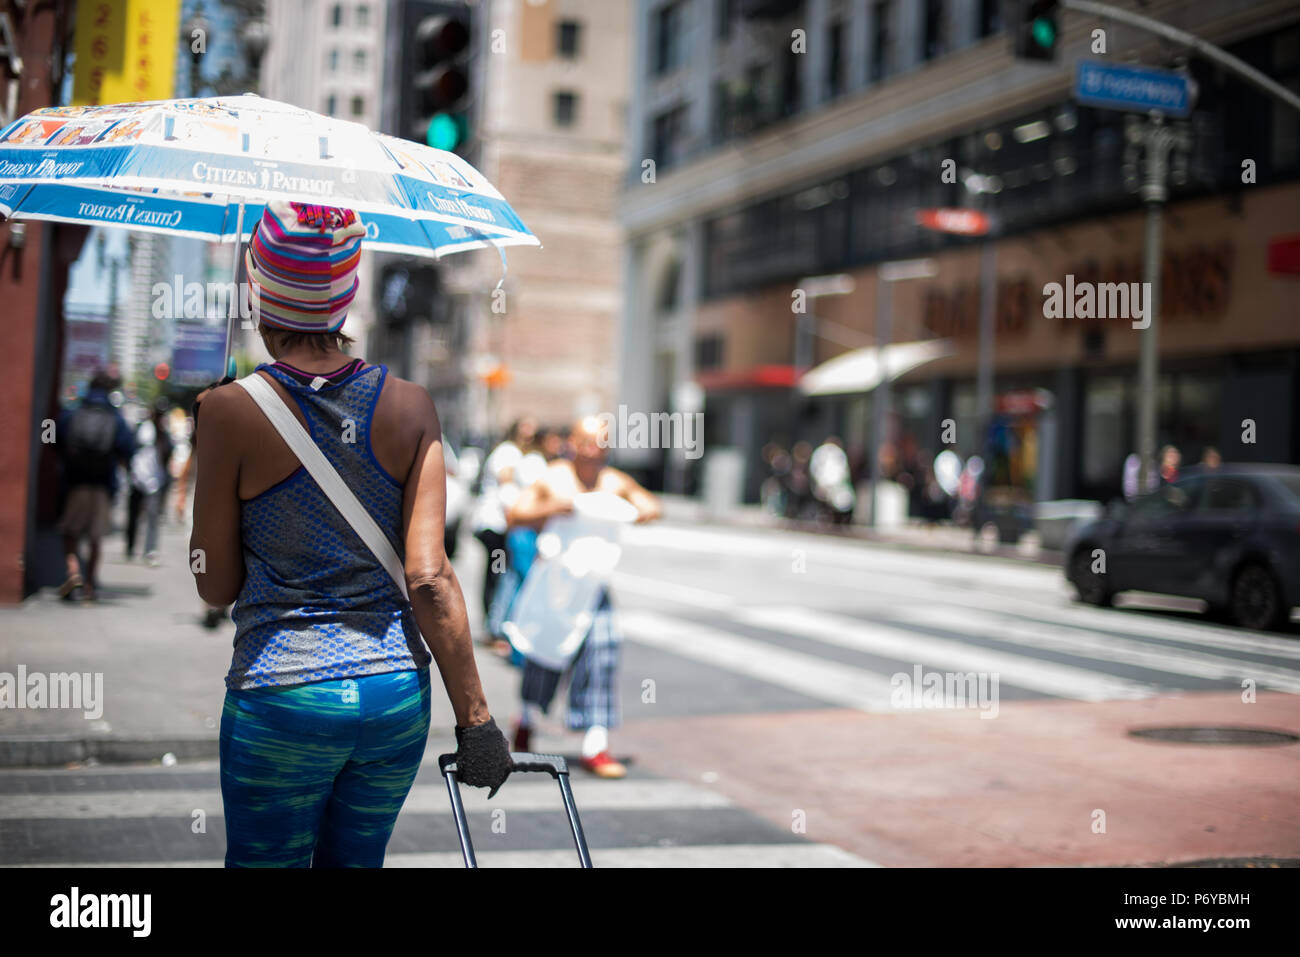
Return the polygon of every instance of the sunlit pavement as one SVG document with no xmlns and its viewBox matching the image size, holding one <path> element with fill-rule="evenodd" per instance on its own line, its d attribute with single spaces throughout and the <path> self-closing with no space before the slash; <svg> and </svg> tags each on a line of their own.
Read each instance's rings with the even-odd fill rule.
<svg viewBox="0 0 1300 957">
<path fill-rule="evenodd" d="M 784 531 L 667 524 L 632 529 L 614 589 L 627 639 L 621 689 L 626 724 L 611 737 L 615 752 L 631 762 L 626 781 L 597 781 L 575 770 L 575 791 L 597 866 L 855 866 L 1141 864 L 1228 857 L 1300 858 L 1300 747 L 1164 744 L 1131 738 L 1131 728 L 1166 725 L 1247 726 L 1300 732 L 1300 630 L 1266 636 L 1205 623 L 1194 615 L 1164 610 L 1100 610 L 1074 604 L 1058 570 L 1039 564 L 919 551 Z M 0 671 L 103 671 L 104 713 L 92 720 L 73 710 L 0 711 L 3 754 L 72 758 L 89 749 L 105 757 L 153 758 L 153 764 L 113 764 L 0 771 L 0 862 L 19 865 L 121 863 L 220 864 L 225 849 L 214 744 L 234 625 L 205 631 L 183 556 L 186 530 L 172 525 L 165 535 L 163 568 L 123 563 L 119 537 L 108 544 L 104 599 L 90 607 L 39 595 L 20 609 L 0 612 Z M 568 866 L 576 863 L 558 797 L 550 781 L 519 779 L 493 799 L 467 788 L 471 826 L 483 866 Z M 439 701 L 426 762 L 390 843 L 389 866 L 460 866 L 452 821 L 433 759 L 452 747 L 450 710 Z M 892 679 L 958 672 L 998 677 L 995 695 L 970 707 L 897 707 Z M 486 651 L 479 661 L 491 705 L 504 728 L 515 707 L 518 672 Z M 562 731 L 562 693 L 533 747 L 575 754 L 578 736 Z M 472 610 L 479 585 L 482 550 L 466 535 L 456 563 Z M 166 750 L 181 759 L 170 767 L 157 763 Z"/>
</svg>

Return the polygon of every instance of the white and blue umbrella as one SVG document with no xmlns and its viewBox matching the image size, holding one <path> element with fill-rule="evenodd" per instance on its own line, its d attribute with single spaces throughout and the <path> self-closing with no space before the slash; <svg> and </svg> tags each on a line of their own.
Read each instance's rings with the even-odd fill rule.
<svg viewBox="0 0 1300 957">
<path fill-rule="evenodd" d="M 53 107 L 34 111 L 0 130 L 0 214 L 13 219 L 47 220 L 109 226 L 234 243 L 246 241 L 266 202 L 281 200 L 355 209 L 368 229 L 364 246 L 377 250 L 432 257 L 489 246 L 541 245 L 500 193 L 464 158 L 286 104 L 246 94 L 239 96 L 76 107 Z M 237 244 L 234 259 L 236 278 L 240 258 Z"/>
</svg>

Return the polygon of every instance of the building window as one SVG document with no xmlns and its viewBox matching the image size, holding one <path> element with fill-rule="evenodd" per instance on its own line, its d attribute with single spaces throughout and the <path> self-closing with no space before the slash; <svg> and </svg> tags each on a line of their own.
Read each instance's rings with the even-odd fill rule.
<svg viewBox="0 0 1300 957">
<path fill-rule="evenodd" d="M 881 0 L 874 4 L 871 25 L 873 32 L 871 39 L 872 58 L 871 63 L 871 81 L 879 82 L 889 75 L 889 60 L 891 49 L 890 27 L 892 18 L 893 6 L 891 0 Z"/>
<path fill-rule="evenodd" d="M 557 28 L 557 49 L 560 57 L 567 59 L 576 59 L 580 52 L 580 40 L 581 26 L 579 22 L 570 20 L 559 21 Z"/>
<path fill-rule="evenodd" d="M 330 49 L 327 55 L 327 68 L 330 73 L 334 73 L 338 71 L 339 63 L 339 49 Z"/>
<path fill-rule="evenodd" d="M 358 4 L 355 13 L 355 20 L 357 28 L 368 28 L 370 24 L 369 13 L 369 7 L 365 4 Z"/>
<path fill-rule="evenodd" d="M 365 106 L 363 97 L 354 95 L 351 99 L 351 112 L 354 117 L 361 117 L 364 113 Z"/>
<path fill-rule="evenodd" d="M 343 5 L 337 3 L 333 5 L 331 12 L 331 25 L 336 28 L 342 26 L 343 20 Z"/>
<path fill-rule="evenodd" d="M 329 116 L 337 116 L 337 95 L 332 94 L 327 97 L 325 111 Z"/>
<path fill-rule="evenodd" d="M 984 39 L 1002 30 L 1001 10 L 1002 0 L 980 0 L 978 28 L 978 36 Z"/>
<path fill-rule="evenodd" d="M 687 110 L 686 105 L 679 105 L 656 116 L 653 121 L 651 151 L 657 167 L 662 170 L 671 166 L 683 159 L 686 132 Z"/>
<path fill-rule="evenodd" d="M 679 307 L 681 299 L 681 289 L 682 265 L 680 260 L 674 260 L 669 266 L 661 280 L 656 298 L 656 312 L 662 315 L 667 315 L 676 312 Z"/>
<path fill-rule="evenodd" d="M 834 21 L 828 31 L 828 46 L 826 87 L 827 96 L 832 99 L 844 93 L 846 89 L 846 59 L 844 49 L 846 34 L 843 21 Z"/>
<path fill-rule="evenodd" d="M 790 45 L 786 45 L 783 56 L 781 81 L 780 118 L 793 115 L 801 110 L 803 95 L 802 86 L 803 72 L 802 68 L 803 54 L 794 52 Z M 812 92 L 815 95 L 815 88 Z"/>
<path fill-rule="evenodd" d="M 366 49 L 356 49 L 353 53 L 353 66 L 354 72 L 360 73 L 364 73 L 367 68 L 368 57 Z"/>
<path fill-rule="evenodd" d="M 576 120 L 577 96 L 572 92 L 564 91 L 554 93 L 553 104 L 553 116 L 555 125 L 559 127 L 570 127 L 574 125 Z"/>
<path fill-rule="evenodd" d="M 716 39 L 721 42 L 729 40 L 732 34 L 737 12 L 737 0 L 715 0 L 715 15 Z"/>
<path fill-rule="evenodd" d="M 943 0 L 925 0 L 922 46 L 921 55 L 922 60 L 931 60 L 941 55 L 944 51 L 944 7 Z"/>
<path fill-rule="evenodd" d="M 723 339 L 721 335 L 714 334 L 697 337 L 695 344 L 695 365 L 697 370 L 707 370 L 719 368 L 723 363 Z"/>
<path fill-rule="evenodd" d="M 662 75 L 670 72 L 681 66 L 685 59 L 684 48 L 684 4 L 679 0 L 660 8 L 656 15 L 654 37 L 655 44 L 654 61 L 654 70 L 657 75 Z"/>
</svg>

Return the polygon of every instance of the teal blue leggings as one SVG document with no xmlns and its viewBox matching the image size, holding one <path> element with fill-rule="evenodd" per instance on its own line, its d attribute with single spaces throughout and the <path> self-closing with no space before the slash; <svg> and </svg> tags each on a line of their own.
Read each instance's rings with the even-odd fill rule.
<svg viewBox="0 0 1300 957">
<path fill-rule="evenodd" d="M 220 773 L 227 841 L 226 867 L 381 867 L 389 838 L 423 757 L 430 721 L 430 682 L 428 668 L 291 686 L 226 692 L 220 731 Z"/>
</svg>

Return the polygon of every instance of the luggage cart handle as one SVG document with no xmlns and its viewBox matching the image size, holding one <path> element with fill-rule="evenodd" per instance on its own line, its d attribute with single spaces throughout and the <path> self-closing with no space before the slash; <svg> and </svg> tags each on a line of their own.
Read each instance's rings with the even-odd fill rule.
<svg viewBox="0 0 1300 957">
<path fill-rule="evenodd" d="M 512 772 L 546 772 L 558 781 L 571 832 L 574 837 L 581 868 L 592 868 L 592 864 L 585 837 L 569 782 L 569 774 L 566 760 L 559 755 L 523 752 L 515 752 L 510 754 L 514 766 Z M 438 761 L 440 770 L 446 781 L 453 808 L 466 866 L 475 869 L 477 865 L 459 792 L 455 753 L 440 755 Z"/>
<path fill-rule="evenodd" d="M 520 752 L 512 752 L 510 756 L 513 764 L 512 772 L 545 772 L 555 778 L 568 774 L 567 762 L 563 756 L 551 754 Z M 441 772 L 444 776 L 457 773 L 456 757 L 454 753 L 440 755 L 438 761 Z"/>
</svg>

